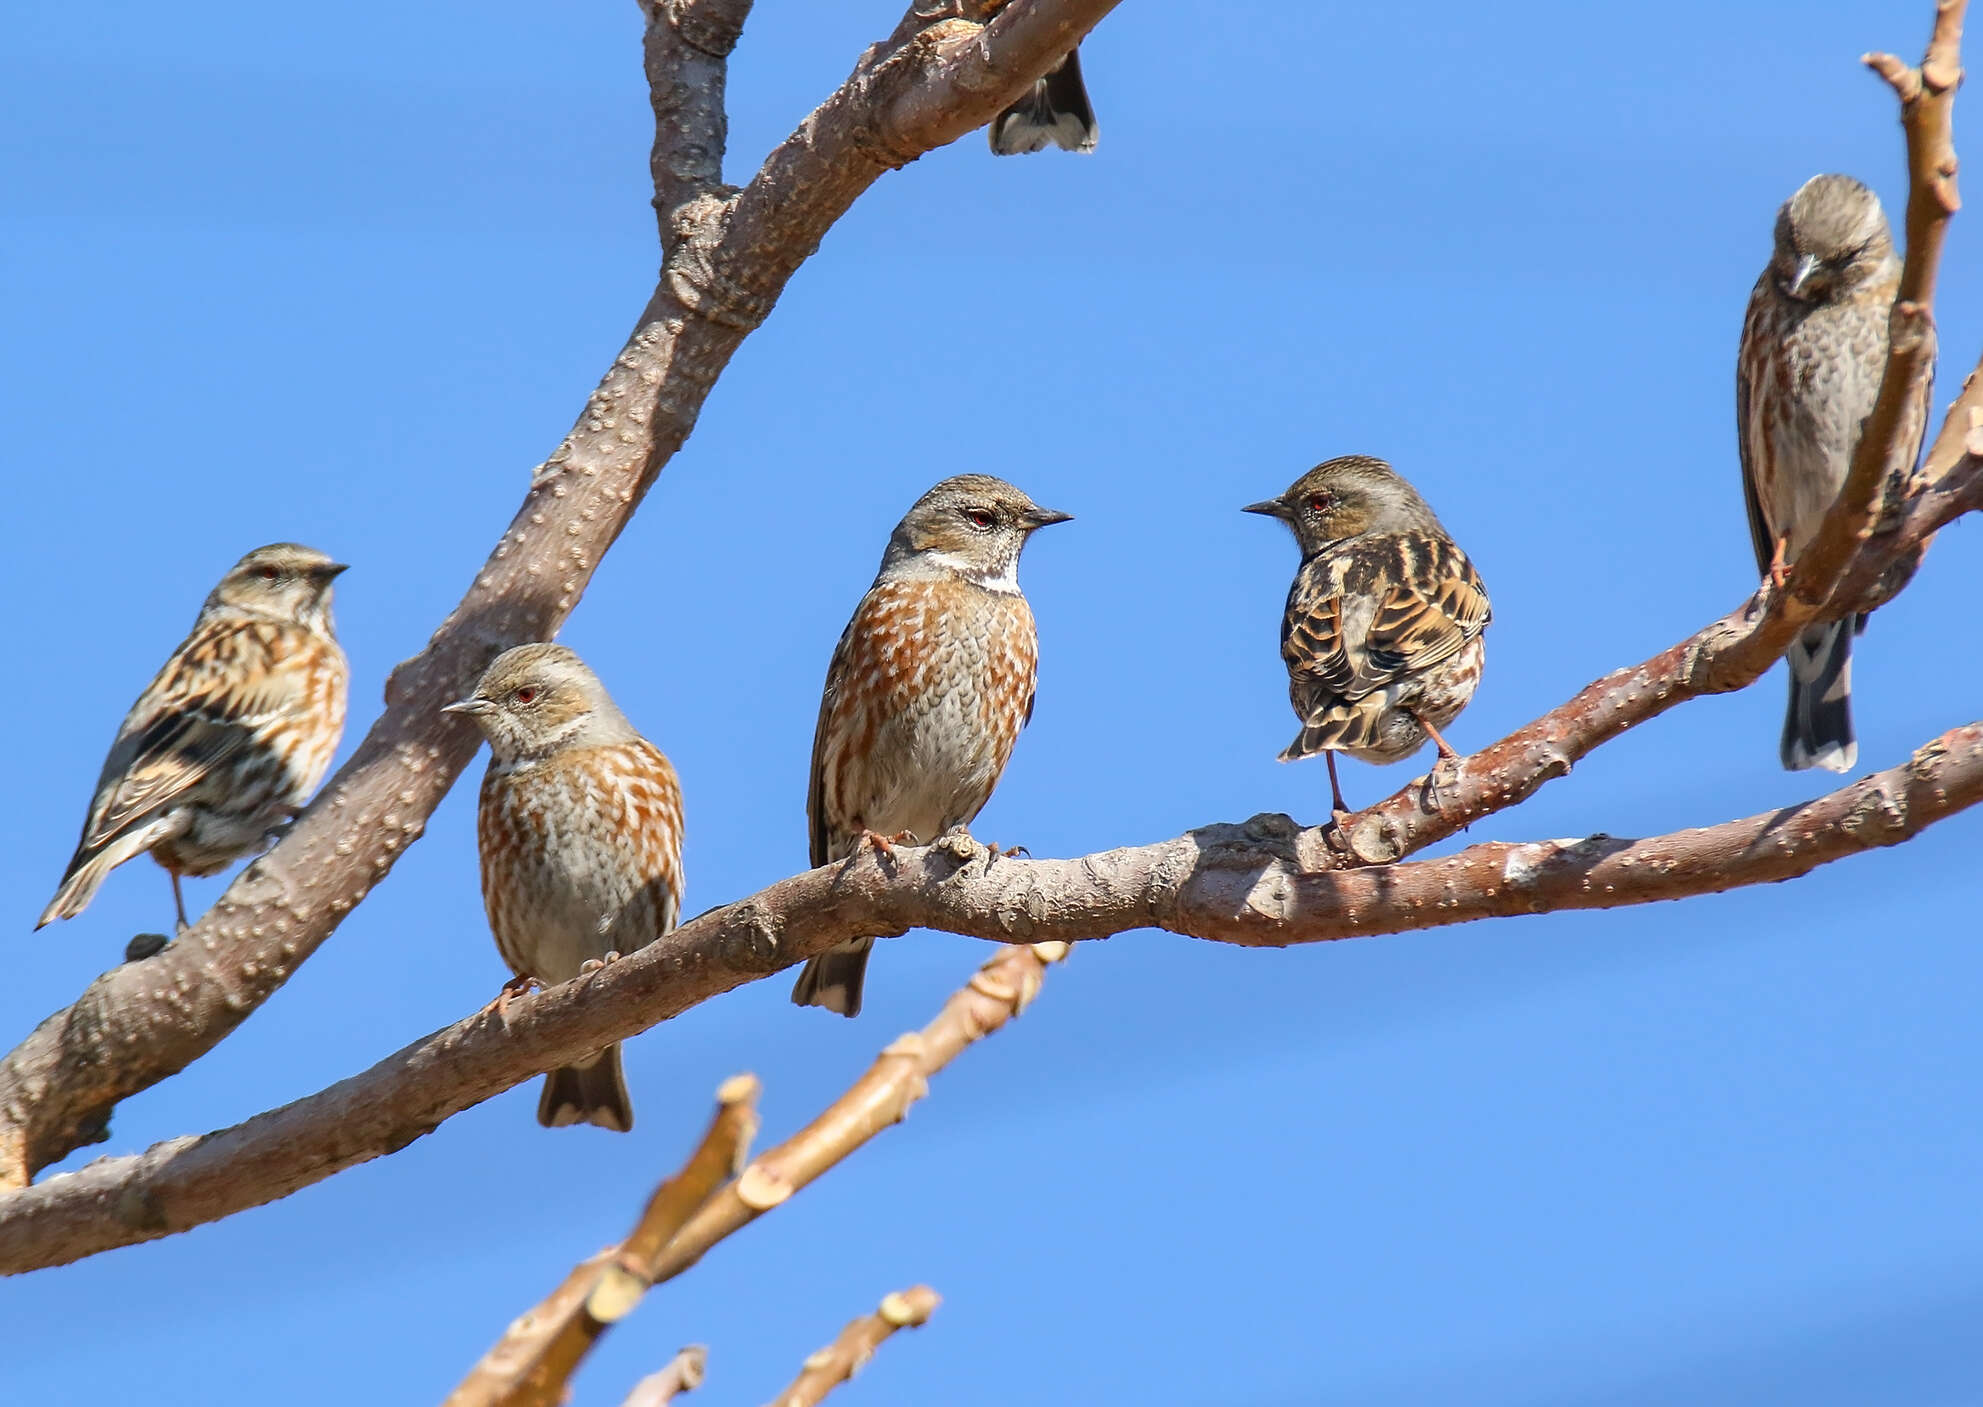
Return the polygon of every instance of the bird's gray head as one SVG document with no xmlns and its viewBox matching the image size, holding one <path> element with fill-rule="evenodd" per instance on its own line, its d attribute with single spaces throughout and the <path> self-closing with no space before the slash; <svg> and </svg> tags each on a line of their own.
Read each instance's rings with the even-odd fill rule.
<svg viewBox="0 0 1983 1407">
<path fill-rule="evenodd" d="M 1247 506 L 1244 511 L 1278 518 L 1292 529 L 1305 559 L 1332 544 L 1371 533 L 1424 532 L 1442 537 L 1446 534 L 1428 505 L 1386 462 L 1370 456 L 1350 455 L 1326 461 L 1301 476 L 1279 497 Z"/>
<path fill-rule="evenodd" d="M 1014 485 L 991 475 L 967 474 L 945 479 L 926 492 L 895 527 L 882 561 L 881 576 L 954 574 L 995 589 L 1017 591 L 1016 568 L 1021 550 L 1032 533 L 1043 526 L 1070 520 L 1072 515 L 1040 507 Z"/>
<path fill-rule="evenodd" d="M 330 632 L 334 629 L 331 612 L 333 580 L 347 568 L 320 551 L 294 543 L 278 543 L 254 549 L 231 567 L 207 598 L 203 611 L 223 608 Z"/>
<path fill-rule="evenodd" d="M 1843 301 L 1861 285 L 1888 272 L 1896 257 L 1888 224 L 1875 192 L 1850 176 L 1827 174 L 1812 177 L 1780 209 L 1776 220 L 1771 276 L 1786 297 L 1813 304 Z"/>
<path fill-rule="evenodd" d="M 445 706 L 441 711 L 470 716 L 488 739 L 494 758 L 500 763 L 541 759 L 565 748 L 624 742 L 638 736 L 591 670 L 569 648 L 551 643 L 532 643 L 507 650 L 490 665 L 468 697 Z"/>
</svg>

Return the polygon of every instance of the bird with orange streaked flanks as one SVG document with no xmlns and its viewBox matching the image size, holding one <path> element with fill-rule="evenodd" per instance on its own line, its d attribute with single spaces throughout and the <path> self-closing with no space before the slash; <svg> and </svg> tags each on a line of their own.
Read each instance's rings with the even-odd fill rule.
<svg viewBox="0 0 1983 1407">
<path fill-rule="evenodd" d="M 442 709 L 472 718 L 491 746 L 478 807 L 478 838 L 485 909 L 499 952 L 520 983 L 561 984 L 650 943 L 676 927 L 682 895 L 683 799 L 674 769 L 664 754 L 634 728 L 590 669 L 567 647 L 539 642 L 507 650 L 489 666 L 469 696 Z M 577 1064 L 547 1073 L 536 1117 L 546 1128 L 586 1123 L 625 1133 L 634 1120 L 617 1042 Z"/>
<path fill-rule="evenodd" d="M 1034 619 L 1016 578 L 1020 554 L 1033 532 L 1071 516 L 1040 507 L 1018 488 L 994 476 L 967 473 L 938 483 L 918 500 L 894 529 L 875 580 L 859 603 L 832 656 L 817 720 L 807 804 L 812 865 L 847 858 L 863 842 L 885 849 L 895 841 L 926 844 L 974 819 L 990 797 L 1033 710 L 1037 648 Z M 805 963 L 791 1000 L 857 1016 L 872 939 L 851 940 Z"/>
</svg>

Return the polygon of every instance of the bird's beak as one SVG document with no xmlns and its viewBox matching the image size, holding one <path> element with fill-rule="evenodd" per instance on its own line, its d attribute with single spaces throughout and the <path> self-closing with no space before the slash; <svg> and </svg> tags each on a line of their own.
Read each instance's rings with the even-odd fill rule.
<svg viewBox="0 0 1983 1407">
<path fill-rule="evenodd" d="M 476 717 L 486 715 L 494 711 L 495 705 L 485 699 L 470 697 L 443 706 L 440 711 L 447 714 L 458 714 Z"/>
<path fill-rule="evenodd" d="M 1032 527 L 1036 529 L 1042 527 L 1071 521 L 1074 516 L 1068 513 L 1036 506 L 1029 510 L 1028 517 Z"/>
<path fill-rule="evenodd" d="M 1805 255 L 1799 257 L 1786 290 L 1787 294 L 1794 298 L 1803 298 L 1805 288 L 1818 266 L 1818 261 L 1814 256 Z"/>
<path fill-rule="evenodd" d="M 1286 507 L 1280 499 L 1271 499 L 1244 506 L 1243 512 L 1279 518 L 1284 520 L 1288 517 Z"/>
<path fill-rule="evenodd" d="M 322 582 L 327 583 L 333 580 L 349 569 L 349 564 L 333 562 L 314 569 L 314 575 Z"/>
</svg>

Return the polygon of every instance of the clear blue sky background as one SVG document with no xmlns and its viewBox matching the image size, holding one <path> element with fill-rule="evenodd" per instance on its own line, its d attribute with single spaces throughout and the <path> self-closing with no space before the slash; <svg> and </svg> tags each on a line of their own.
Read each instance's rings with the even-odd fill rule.
<svg viewBox="0 0 1983 1407">
<path fill-rule="evenodd" d="M 1480 565 L 1496 601 L 1485 686 L 1450 736 L 1472 749 L 1732 607 L 1754 584 L 1730 426 L 1734 342 L 1778 202 L 1814 171 L 1843 170 L 1904 195 L 1893 100 L 1855 61 L 1869 47 L 1919 56 L 1929 3 L 1218 6 L 1129 0 L 1084 51 L 1104 138 L 1097 156 L 993 160 L 978 134 L 884 179 L 832 233 L 737 359 L 565 632 L 684 775 L 691 911 L 748 893 L 805 862 L 804 773 L 825 661 L 896 517 L 935 478 L 989 469 L 1080 519 L 1037 540 L 1023 571 L 1043 635 L 1039 710 L 979 833 L 1069 856 L 1270 810 L 1323 816 L 1324 771 L 1273 762 L 1291 731 L 1275 629 L 1295 552 L 1280 530 L 1236 511 L 1330 454 L 1385 454 L 1421 487 Z M 887 1347 L 846 1402 L 1284 1404 L 1960 1403 L 1983 1397 L 1973 1329 L 1983 1305 L 1976 855 L 1981 817 L 1797 882 L 1692 902 L 1257 954 L 1147 932 L 1080 949 L 1021 1023 L 945 1072 L 912 1118 L 647 1303 L 586 1370 L 577 1401 L 609 1404 L 684 1341 L 713 1345 L 710 1404 L 763 1402 L 848 1317 L 918 1279 L 947 1295 L 931 1328 Z M 355 671 L 352 745 L 376 711 L 384 678 L 453 604 L 628 330 L 656 267 L 633 3 L 164 7 L 107 1 L 17 11 L 3 60 L 11 139 L 0 146 L 0 397 L 13 463 L 4 588 L 16 605 L 0 888 L 12 928 L 0 1037 L 11 1042 L 170 916 L 166 880 L 146 863 L 119 872 L 83 918 L 34 936 L 114 726 L 224 566 L 253 544 L 298 537 L 352 562 L 337 611 Z M 217 1226 L 0 1285 L 0 1358 L 9 1402 L 430 1402 L 575 1259 L 611 1239 L 701 1126 L 716 1083 L 742 1068 L 764 1077 L 767 1139 L 793 1130 L 966 977 L 984 945 L 926 933 L 883 945 L 858 1023 L 791 1009 L 779 979 L 703 1007 L 629 1045 L 639 1127 L 629 1138 L 536 1128 L 534 1084 L 476 1108 L 399 1154 Z M 269 1005 L 194 1069 L 120 1107 L 106 1153 L 223 1125 L 324 1086 L 485 1002 L 502 978 L 476 890 L 470 777 L 388 881 Z M 1777 769 L 1781 676 L 1641 728 L 1470 839 L 1658 832 L 1792 804 L 1833 779 Z M 1863 640 L 1856 682 L 1864 764 L 1879 768 L 1976 711 L 1975 526 L 1957 526 Z M 732 64 L 732 179 L 744 180 L 899 9 L 763 1 Z M 1955 224 L 1943 283 L 1944 405 L 1983 341 L 1983 216 Z M 1411 773 L 1348 765 L 1351 800 L 1371 802 Z M 1983 150 L 1974 94 L 1957 111 L 1964 150 Z"/>
</svg>

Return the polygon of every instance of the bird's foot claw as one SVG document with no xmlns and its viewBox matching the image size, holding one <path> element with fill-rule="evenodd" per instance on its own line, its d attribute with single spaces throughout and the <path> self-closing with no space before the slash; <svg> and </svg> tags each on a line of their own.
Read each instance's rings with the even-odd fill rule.
<svg viewBox="0 0 1983 1407">
<path fill-rule="evenodd" d="M 920 843 L 913 832 L 904 830 L 888 836 L 864 829 L 860 836 L 860 843 L 871 849 L 878 858 L 893 859 L 895 850 L 898 845 L 914 845 Z"/>
<path fill-rule="evenodd" d="M 872 849 L 875 854 L 892 856 L 896 845 L 914 838 L 907 832 L 900 832 L 892 836 L 883 835 L 874 831 L 862 830 L 861 841 Z"/>
<path fill-rule="evenodd" d="M 592 975 L 610 964 L 619 960 L 622 955 L 616 950 L 610 950 L 600 957 L 586 960 L 579 966 L 578 975 L 582 977 Z"/>
<path fill-rule="evenodd" d="M 509 1004 L 517 998 L 526 995 L 534 989 L 541 989 L 543 984 L 534 976 L 518 975 L 504 983 L 496 995 L 484 1008 L 485 1012 L 492 1011 L 501 1019 L 506 1020 Z"/>
</svg>

